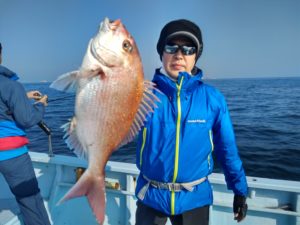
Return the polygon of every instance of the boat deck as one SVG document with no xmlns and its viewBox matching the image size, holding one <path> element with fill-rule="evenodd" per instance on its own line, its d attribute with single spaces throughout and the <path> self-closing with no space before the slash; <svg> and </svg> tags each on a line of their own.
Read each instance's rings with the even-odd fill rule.
<svg viewBox="0 0 300 225">
<path fill-rule="evenodd" d="M 95 225 L 97 224 L 85 197 L 70 200 L 58 206 L 56 204 L 61 197 L 73 186 L 76 181 L 76 172 L 78 168 L 85 168 L 87 163 L 75 157 L 63 156 L 50 157 L 46 154 L 42 153 L 30 153 L 35 169 L 42 195 L 53 225 Z M 247 177 L 249 188 L 249 197 L 247 201 L 249 208 L 247 218 L 240 224 L 245 225 L 300 225 L 300 182 L 252 177 Z M 135 224 L 135 219 L 136 199 L 134 195 L 135 183 L 138 171 L 134 164 L 115 162 L 108 162 L 106 169 L 106 196 L 107 200 L 106 209 L 105 225 L 131 225 Z M 233 195 L 231 191 L 228 191 L 225 183 L 223 174 L 217 174 L 215 173 L 208 177 L 213 187 L 214 195 L 214 203 L 210 210 L 210 225 L 225 225 L 238 224 L 233 220 L 232 205 Z M 13 196 L 10 191 L 1 174 L 0 175 L 0 225 L 22 225 L 18 217 L 19 211 Z"/>
<path fill-rule="evenodd" d="M 18 215 L 19 211 L 16 201 L 13 199 L 1 199 L 0 204 L 0 225 L 5 224 L 6 224 L 17 215 Z"/>
</svg>

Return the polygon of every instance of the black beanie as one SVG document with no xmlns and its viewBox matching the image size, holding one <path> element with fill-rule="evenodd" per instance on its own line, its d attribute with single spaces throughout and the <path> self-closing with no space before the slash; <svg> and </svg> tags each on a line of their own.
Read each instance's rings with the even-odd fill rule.
<svg viewBox="0 0 300 225">
<path fill-rule="evenodd" d="M 165 25 L 161 31 L 159 39 L 157 45 L 157 51 L 160 56 L 161 59 L 163 57 L 162 56 L 165 44 L 171 39 L 175 37 L 185 37 L 191 40 L 195 45 L 197 49 L 196 56 L 196 62 L 197 60 L 201 54 L 203 49 L 203 45 L 201 31 L 199 27 L 194 23 L 188 20 L 182 19 L 178 20 L 175 20 L 170 22 Z"/>
</svg>

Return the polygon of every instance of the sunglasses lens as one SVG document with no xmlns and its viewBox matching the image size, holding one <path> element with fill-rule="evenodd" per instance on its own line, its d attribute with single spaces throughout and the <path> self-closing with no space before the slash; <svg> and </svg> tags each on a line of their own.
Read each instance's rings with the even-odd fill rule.
<svg viewBox="0 0 300 225">
<path fill-rule="evenodd" d="M 178 50 L 179 46 L 177 45 L 165 45 L 164 51 L 169 54 L 175 54 Z"/>
<path fill-rule="evenodd" d="M 180 49 L 182 51 L 183 55 L 191 55 L 195 53 L 196 53 L 196 47 L 185 46 L 173 45 L 165 45 L 164 50 L 166 53 L 170 54 L 174 54 Z"/>
<path fill-rule="evenodd" d="M 196 48 L 194 47 L 185 46 L 181 46 L 181 49 L 184 55 L 191 55 L 195 53 L 196 52 Z"/>
</svg>

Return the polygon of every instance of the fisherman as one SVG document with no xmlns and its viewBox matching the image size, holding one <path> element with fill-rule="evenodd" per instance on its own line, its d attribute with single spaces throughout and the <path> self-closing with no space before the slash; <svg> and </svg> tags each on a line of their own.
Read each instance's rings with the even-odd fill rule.
<svg viewBox="0 0 300 225">
<path fill-rule="evenodd" d="M 13 72 L 5 67 L 0 65 L 0 173 L 3 175 L 16 199 L 20 209 L 22 218 L 25 225 L 51 225 L 43 201 L 30 157 L 27 149 L 28 140 L 26 137 L 25 129 L 34 126 L 42 120 L 47 102 L 47 95 L 41 96 L 41 93 L 37 91 L 31 91 L 26 93 L 24 88 L 17 80 L 19 79 L 16 73 Z M 0 64 L 2 63 L 2 47 L 0 42 Z M 29 99 L 37 100 L 33 106 Z"/>
<path fill-rule="evenodd" d="M 221 93 L 213 87 L 204 83 L 201 79 L 202 72 L 195 64 L 201 55 L 203 48 L 201 30 L 196 24 L 188 20 L 182 19 L 172 21 L 166 24 L 161 31 L 157 46 L 157 50 L 163 66 L 155 71 L 153 81 L 162 93 L 157 93 L 161 102 L 156 110 L 149 117 L 139 135 L 137 151 L 137 165 L 140 171 L 137 183 L 136 192 L 137 199 L 136 225 L 164 225 L 169 217 L 173 225 L 209 225 L 209 207 L 213 204 L 212 188 L 207 177 L 213 172 L 213 151 L 222 166 L 228 189 L 232 190 L 234 194 L 233 206 L 234 218 L 238 223 L 245 218 L 247 210 L 246 198 L 248 189 L 245 173 L 239 156 L 232 125 L 225 99 Z"/>
</svg>

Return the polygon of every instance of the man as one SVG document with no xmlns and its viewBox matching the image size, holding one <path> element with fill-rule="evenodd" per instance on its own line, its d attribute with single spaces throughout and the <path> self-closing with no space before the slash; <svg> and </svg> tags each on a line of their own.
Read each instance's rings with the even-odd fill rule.
<svg viewBox="0 0 300 225">
<path fill-rule="evenodd" d="M 246 179 L 235 141 L 234 133 L 225 99 L 219 91 L 201 81 L 202 71 L 195 65 L 202 52 L 203 44 L 200 28 L 192 22 L 187 20 L 174 20 L 165 25 L 161 32 L 157 45 L 157 50 L 162 61 L 162 67 L 156 70 L 153 81 L 161 93 L 156 93 L 161 101 L 153 114 L 148 117 L 147 121 L 138 138 L 137 159 L 137 165 L 140 171 L 136 189 L 137 202 L 136 225 L 164 225 L 169 217 L 173 225 L 209 225 L 209 207 L 213 202 L 211 185 L 206 177 L 213 172 L 213 163 L 212 152 L 214 151 L 223 168 L 228 188 L 234 191 L 234 219 L 240 222 L 246 215 L 247 208 L 246 199 L 248 189 Z"/>
<path fill-rule="evenodd" d="M 0 65 L 0 173 L 3 175 L 16 199 L 20 209 L 22 218 L 25 225 L 50 225 L 49 219 L 42 199 L 30 157 L 29 157 L 27 148 L 28 140 L 25 133 L 25 129 L 34 126 L 42 120 L 45 108 L 47 104 L 47 95 L 43 96 L 37 91 L 33 91 L 26 93 L 23 86 L 16 81 L 18 78 L 17 74 Z M 2 59 L 2 47 L 0 42 L 0 64 Z M 31 104 L 29 98 L 37 100 L 34 105 Z"/>
</svg>

